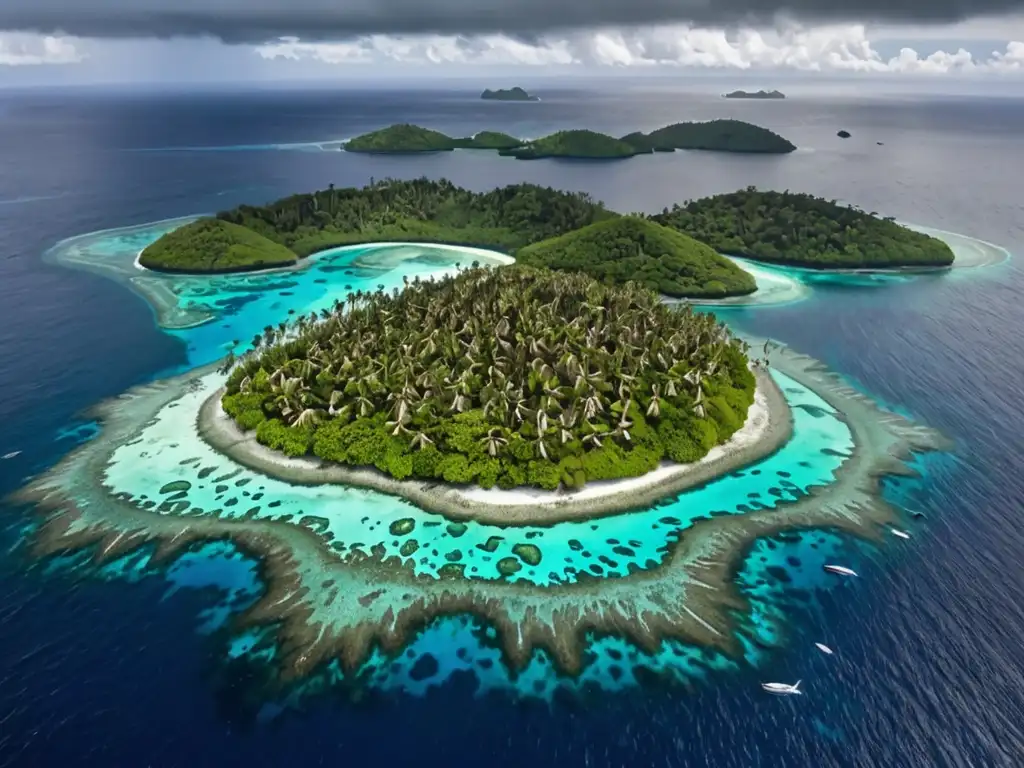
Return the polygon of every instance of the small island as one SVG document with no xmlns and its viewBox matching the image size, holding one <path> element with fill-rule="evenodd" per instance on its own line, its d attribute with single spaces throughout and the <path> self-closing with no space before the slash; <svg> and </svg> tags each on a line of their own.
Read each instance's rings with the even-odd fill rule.
<svg viewBox="0 0 1024 768">
<path fill-rule="evenodd" d="M 751 92 L 739 90 L 723 94 L 723 98 L 732 99 L 768 99 L 777 100 L 786 98 L 784 94 L 777 90 L 767 91 L 763 90 L 759 90 L 755 92 Z"/>
<path fill-rule="evenodd" d="M 559 132 L 513 148 L 502 150 L 499 154 L 525 160 L 548 158 L 583 159 L 617 159 L 628 158 L 641 153 L 634 145 L 601 133 L 588 130 L 568 130 Z"/>
<path fill-rule="evenodd" d="M 785 154 L 795 150 L 796 146 L 781 136 L 765 128 L 738 120 L 720 119 L 703 122 L 678 123 L 647 133 L 636 131 L 619 138 L 586 129 L 565 130 L 534 140 L 522 140 L 500 132 L 484 131 L 467 138 L 455 138 L 434 130 L 407 124 L 397 124 L 353 138 L 340 147 L 343 151 L 384 154 L 410 154 L 447 151 L 458 149 L 496 149 L 499 154 L 525 160 L 544 158 L 587 159 L 619 159 L 656 152 L 671 152 L 677 150 L 696 150 L 769 154 Z"/>
<path fill-rule="evenodd" d="M 845 139 L 852 137 L 849 131 L 843 130 L 839 130 L 836 135 L 840 138 Z"/>
<path fill-rule="evenodd" d="M 827 269 L 929 268 L 946 267 L 953 263 L 954 254 L 947 244 L 938 239 L 901 226 L 890 219 L 808 194 L 764 191 L 749 187 L 742 191 L 705 198 L 666 210 L 651 218 L 707 244 L 717 251 L 768 262 L 808 268 Z"/>
<path fill-rule="evenodd" d="M 711 315 L 670 307 L 637 283 L 609 287 L 585 275 L 519 266 L 469 269 L 438 281 L 412 281 L 402 293 L 357 293 L 338 303 L 333 313 L 244 357 L 231 373 L 221 405 L 242 430 L 254 430 L 258 443 L 291 457 L 311 455 L 327 462 L 378 470 L 396 479 L 417 478 L 464 485 L 579 489 L 590 481 L 637 477 L 657 469 L 662 461 L 695 462 L 743 426 L 757 387 L 743 348 Z"/>
<path fill-rule="evenodd" d="M 644 134 L 631 134 L 623 139 L 646 151 L 699 150 L 759 154 L 785 154 L 795 151 L 796 146 L 781 136 L 765 128 L 742 121 L 730 119 L 716 119 L 711 121 L 678 123 Z"/>
<path fill-rule="evenodd" d="M 137 263 L 145 268 L 166 272 L 214 274 L 292 266 L 297 262 L 296 254 L 283 245 L 248 228 L 225 220 L 207 218 L 171 231 L 143 250 Z"/>
<path fill-rule="evenodd" d="M 522 88 L 517 86 L 509 89 L 501 89 L 495 90 L 487 89 L 483 91 L 480 98 L 484 100 L 507 101 L 539 101 L 539 98 L 530 94 Z"/>
<path fill-rule="evenodd" d="M 344 151 L 372 154 L 408 154 L 452 151 L 456 149 L 475 149 L 502 150 L 523 145 L 522 141 L 503 133 L 491 131 L 484 131 L 468 138 L 453 138 L 441 132 L 409 124 L 398 124 L 359 136 L 346 142 L 343 147 Z"/>
<path fill-rule="evenodd" d="M 644 218 L 633 216 L 624 216 L 592 224 L 566 234 L 524 247 L 515 254 L 519 262 L 548 268 L 583 272 L 611 285 L 633 280 L 651 290 L 670 297 L 719 298 L 753 293 L 758 288 L 752 276 L 709 247 L 688 236 Z"/>
</svg>

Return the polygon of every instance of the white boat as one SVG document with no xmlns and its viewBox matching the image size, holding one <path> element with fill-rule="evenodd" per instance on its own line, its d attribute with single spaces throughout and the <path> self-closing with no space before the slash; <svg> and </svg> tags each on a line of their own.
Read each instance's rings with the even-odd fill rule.
<svg viewBox="0 0 1024 768">
<path fill-rule="evenodd" d="M 832 655 L 834 653 L 832 649 L 826 645 L 821 643 L 816 642 L 815 645 L 818 650 L 828 655 Z"/>
<path fill-rule="evenodd" d="M 856 572 L 849 568 L 844 566 L 831 564 L 827 564 L 822 567 L 825 571 L 839 575 L 846 576 L 857 576 Z"/>
<path fill-rule="evenodd" d="M 4 454 L 0 459 L 5 460 L 11 459 L 21 454 L 21 450 L 15 451 Z"/>
<path fill-rule="evenodd" d="M 897 529 L 891 529 L 892 534 L 902 539 L 909 539 L 911 538 L 910 534 L 904 531 Z"/>
<path fill-rule="evenodd" d="M 798 680 L 795 684 L 777 683 L 773 682 L 767 683 L 762 683 L 762 688 L 769 693 L 776 695 L 802 695 L 802 691 L 799 690 L 799 686 L 802 681 Z"/>
</svg>

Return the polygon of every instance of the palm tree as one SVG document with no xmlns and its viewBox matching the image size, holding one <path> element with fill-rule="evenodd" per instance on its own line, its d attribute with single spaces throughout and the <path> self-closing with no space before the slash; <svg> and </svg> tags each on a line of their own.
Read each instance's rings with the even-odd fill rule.
<svg viewBox="0 0 1024 768">
<path fill-rule="evenodd" d="M 508 442 L 503 436 L 500 429 L 493 428 L 489 430 L 487 435 L 479 441 L 485 448 L 489 456 L 496 457 Z"/>
<path fill-rule="evenodd" d="M 411 450 L 453 451 L 445 424 L 453 420 L 479 429 L 472 439 L 491 458 L 503 455 L 503 462 L 519 462 L 507 446 L 516 433 L 533 446 L 533 460 L 560 461 L 567 451 L 607 449 L 609 437 L 630 452 L 642 421 L 673 419 L 681 409 L 708 419 L 705 388 L 732 385 L 736 357 L 725 354 L 727 345 L 739 346 L 713 317 L 685 308 L 671 310 L 638 285 L 610 288 L 574 273 L 539 273 L 519 267 L 493 270 L 471 267 L 456 277 L 430 281 L 403 279 L 405 290 L 397 294 L 357 291 L 331 310 L 298 318 L 292 326 L 268 327 L 253 339 L 254 350 L 236 363 L 228 378 L 228 392 L 253 391 L 254 380 L 269 381 L 263 410 L 288 424 L 314 430 L 326 420 L 367 420 L 387 436 L 407 436 Z M 392 187 L 381 185 L 378 194 L 393 196 Z M 339 192 L 339 212 L 347 204 Z M 360 214 L 372 219 L 373 207 Z"/>
</svg>

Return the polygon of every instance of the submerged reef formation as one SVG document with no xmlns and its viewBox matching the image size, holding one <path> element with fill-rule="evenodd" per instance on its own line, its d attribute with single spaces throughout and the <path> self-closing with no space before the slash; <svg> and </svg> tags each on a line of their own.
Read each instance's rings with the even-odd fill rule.
<svg viewBox="0 0 1024 768">
<path fill-rule="evenodd" d="M 880 496 L 880 477 L 913 473 L 905 462 L 913 452 L 945 448 L 937 433 L 884 410 L 812 360 L 783 348 L 772 352 L 774 375 L 788 397 L 793 391 L 795 416 L 849 437 L 830 440 L 817 456 L 835 462 L 834 476 L 799 487 L 782 468 L 765 481 L 772 489 L 758 500 L 721 496 L 722 512 L 687 520 L 667 514 L 668 507 L 575 523 L 566 551 L 591 566 L 571 571 L 553 554 L 563 534 L 548 541 L 544 529 L 496 528 L 473 522 L 451 523 L 384 496 L 326 486 L 292 487 L 260 476 L 211 453 L 195 433 L 195 418 L 203 404 L 221 385 L 224 378 L 209 368 L 140 387 L 94 409 L 103 432 L 18 492 L 17 500 L 37 504 L 46 517 L 34 541 L 39 556 L 88 548 L 97 562 L 108 561 L 147 546 L 157 559 L 173 558 L 200 542 L 226 538 L 259 559 L 266 590 L 238 619 L 238 627 L 275 627 L 283 678 L 302 678 L 336 659 L 348 674 L 356 674 L 375 651 L 395 656 L 425 627 L 442 617 L 469 613 L 495 629 L 504 662 L 513 670 L 523 668 L 539 649 L 551 655 L 560 671 L 574 676 L 583 670 L 589 638 L 615 636 L 651 653 L 667 642 L 679 641 L 740 655 L 735 620 L 750 608 L 732 578 L 740 560 L 757 539 L 794 529 L 825 528 L 875 538 L 896 513 Z M 588 559 L 615 530 L 616 557 L 628 561 L 651 533 L 651 515 L 661 515 L 663 543 L 643 561 L 621 568 Z M 769 459 L 718 483 L 739 482 L 771 465 Z M 301 500 L 287 516 L 273 516 L 287 493 Z M 809 387 L 820 405 L 799 400 Z M 449 548 L 440 557 L 442 536 Z"/>
</svg>

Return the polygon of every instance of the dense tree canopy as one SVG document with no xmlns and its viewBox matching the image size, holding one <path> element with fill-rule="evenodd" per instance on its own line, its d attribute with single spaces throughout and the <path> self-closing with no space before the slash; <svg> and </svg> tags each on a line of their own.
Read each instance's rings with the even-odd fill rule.
<svg viewBox="0 0 1024 768">
<path fill-rule="evenodd" d="M 795 150 L 796 146 L 781 136 L 765 128 L 743 121 L 728 119 L 720 119 L 704 122 L 690 122 L 673 124 L 646 134 L 632 134 L 623 138 L 640 149 L 663 151 L 673 149 L 723 151 L 749 153 L 785 154 Z"/>
<path fill-rule="evenodd" d="M 673 297 L 712 298 L 752 293 L 757 288 L 754 279 L 735 264 L 717 253 L 710 247 L 676 231 L 639 217 L 625 216 L 593 224 L 565 234 L 524 247 L 516 252 L 518 262 L 560 270 L 580 271 L 611 284 L 633 280 L 656 292 Z"/>
<path fill-rule="evenodd" d="M 344 144 L 342 149 L 353 152 L 405 154 L 410 153 L 448 151 L 455 149 L 496 149 L 503 155 L 526 159 L 551 158 L 572 158 L 591 159 L 622 158 L 659 151 L 670 152 L 676 149 L 694 149 L 749 153 L 787 153 L 795 150 L 795 145 L 770 130 L 738 120 L 714 120 L 706 122 L 677 123 L 646 134 L 641 132 L 630 133 L 620 139 L 590 130 L 565 130 L 531 141 L 524 141 L 500 132 L 485 131 L 468 138 L 454 138 L 437 131 L 407 124 L 398 124 L 356 137 Z"/>
<path fill-rule="evenodd" d="M 701 199 L 664 211 L 653 219 L 708 244 L 717 251 L 771 262 L 814 268 L 879 268 L 947 266 L 953 262 L 954 254 L 944 242 L 868 213 L 807 194 L 784 192 L 763 192 L 751 187 L 745 190 Z"/>
<path fill-rule="evenodd" d="M 296 255 L 286 247 L 243 226 L 216 219 L 203 219 L 184 227 L 171 231 L 145 249 L 140 256 L 140 264 L 146 268 L 163 271 L 200 272 L 225 272 L 250 270 L 291 265 L 296 262 Z"/>
<path fill-rule="evenodd" d="M 604 134 L 588 130 L 569 130 L 558 132 L 526 144 L 521 147 L 505 150 L 500 153 L 523 159 L 558 158 L 603 159 L 626 158 L 638 154 L 638 150 L 633 146 L 623 141 Z"/>
<path fill-rule="evenodd" d="M 291 196 L 264 206 L 240 206 L 217 217 L 249 228 L 288 247 L 301 257 L 336 245 L 381 241 L 425 241 L 475 245 L 509 252 L 528 243 L 557 235 L 614 215 L 584 193 L 568 193 L 530 184 L 515 184 L 478 194 L 443 180 L 418 179 L 409 181 L 381 180 L 362 188 L 331 188 L 313 193 Z"/>
<path fill-rule="evenodd" d="M 223 404 L 227 413 L 265 445 L 294 456 L 310 455 L 353 466 L 373 466 L 397 478 L 415 477 L 492 486 L 581 487 L 586 481 L 642 475 L 664 460 L 692 462 L 734 433 L 744 422 L 756 387 L 742 347 L 713 316 L 669 307 L 635 282 L 613 288 L 580 274 L 552 272 L 518 265 L 496 269 L 475 268 L 439 281 L 412 281 L 403 292 L 356 293 L 330 311 L 304 318 L 283 335 L 270 328 L 230 374 Z"/>
<path fill-rule="evenodd" d="M 480 149 L 499 150 L 512 148 L 524 144 L 521 140 L 504 133 L 493 131 L 483 131 L 471 137 L 461 138 L 453 138 L 441 132 L 408 124 L 397 124 L 353 138 L 343 145 L 344 150 L 351 152 L 393 154 L 451 151 L 455 149 Z"/>
<path fill-rule="evenodd" d="M 409 124 L 397 124 L 356 137 L 345 143 L 343 147 L 346 151 L 353 152 L 380 153 L 391 153 L 449 151 L 455 149 L 455 140 L 441 132 Z"/>
</svg>

